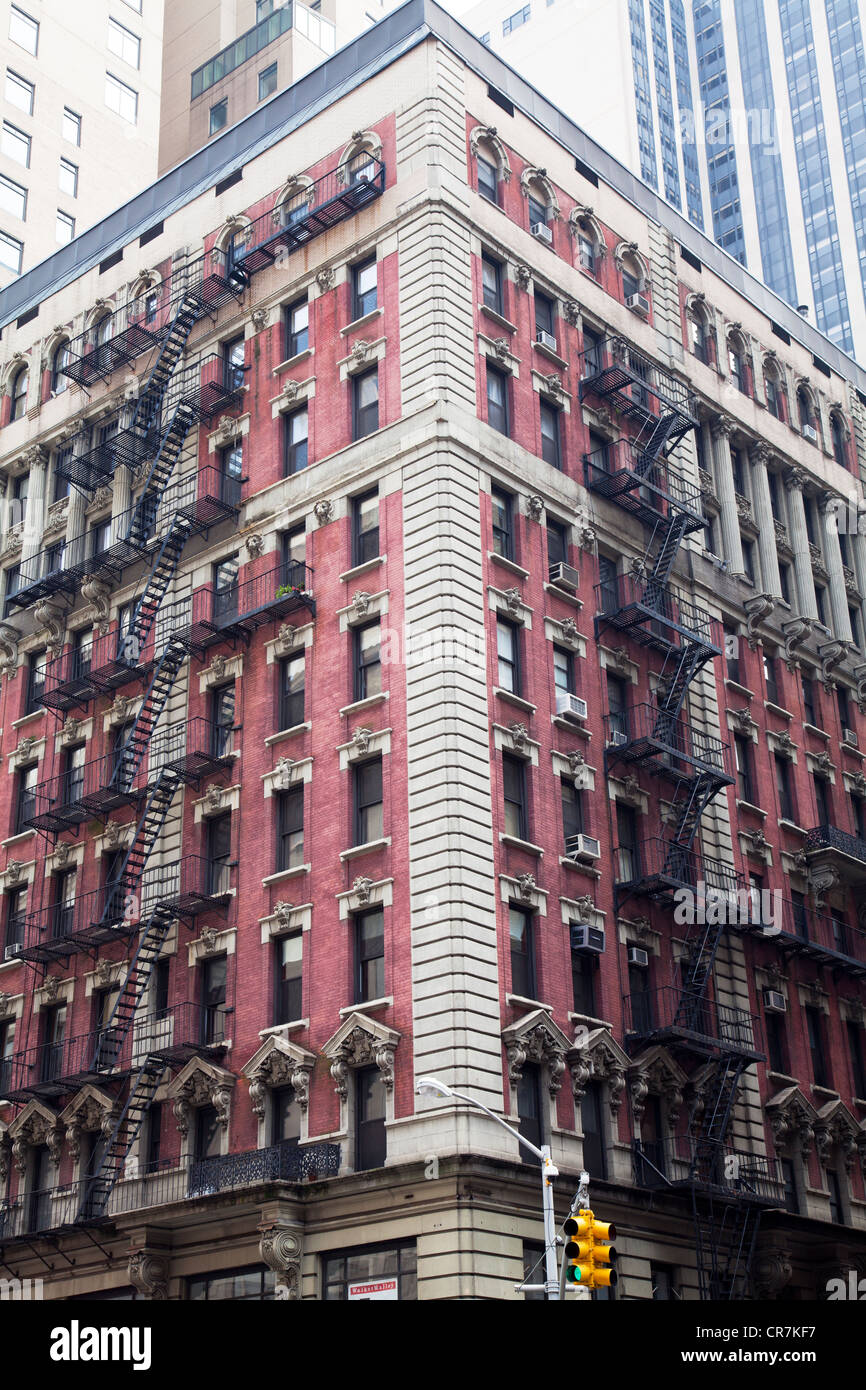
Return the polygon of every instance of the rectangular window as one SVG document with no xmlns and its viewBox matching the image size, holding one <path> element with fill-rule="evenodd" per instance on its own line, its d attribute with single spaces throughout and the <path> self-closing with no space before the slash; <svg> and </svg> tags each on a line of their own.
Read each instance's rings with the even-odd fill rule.
<svg viewBox="0 0 866 1390">
<path fill-rule="evenodd" d="M 635 809 L 617 800 L 616 809 L 618 850 L 617 865 L 617 881 L 623 883 L 634 882 L 639 876 L 637 841 L 637 824 Z"/>
<path fill-rule="evenodd" d="M 378 621 L 353 629 L 354 660 L 354 700 L 359 701 L 381 693 L 382 689 L 382 677 L 380 653 L 380 623 Z"/>
<path fill-rule="evenodd" d="M 358 440 L 379 429 L 379 397 L 378 368 L 374 367 L 370 370 L 352 377 L 353 435 L 353 440 Z"/>
<path fill-rule="evenodd" d="M 281 542 L 282 550 L 282 563 L 286 582 L 290 582 L 303 587 L 306 581 L 305 563 L 306 559 L 306 529 L 304 523 L 282 534 Z"/>
<path fill-rule="evenodd" d="M 276 962 L 276 977 L 275 1024 L 288 1023 L 302 1018 L 302 980 L 303 932 L 294 933 L 278 938 L 275 944 Z"/>
<path fill-rule="evenodd" d="M 550 577 L 557 571 L 560 564 L 568 563 L 568 527 L 548 518 L 546 528 L 547 557 Z"/>
<path fill-rule="evenodd" d="M 81 146 L 82 124 L 82 119 L 80 115 L 69 108 L 64 108 L 62 114 L 61 131 L 63 139 L 76 146 Z"/>
<path fill-rule="evenodd" d="M 308 349 L 309 345 L 309 304 L 306 296 L 287 307 L 284 312 L 285 352 L 287 360 Z"/>
<path fill-rule="evenodd" d="M 138 93 L 110 73 L 106 73 L 105 90 L 105 102 L 106 106 L 127 121 L 133 124 L 137 122 L 138 98 Z"/>
<path fill-rule="evenodd" d="M 813 677 L 804 672 L 801 678 L 804 712 L 804 721 L 820 729 L 818 703 L 817 694 Z"/>
<path fill-rule="evenodd" d="M 509 929 L 512 993 L 523 998 L 532 999 L 536 998 L 536 989 L 534 959 L 533 924 L 532 913 L 525 909 L 511 905 L 509 909 Z"/>
<path fill-rule="evenodd" d="M 77 198 L 78 188 L 78 166 L 62 157 L 59 164 L 59 185 L 60 191 L 73 198 Z"/>
<path fill-rule="evenodd" d="M 650 1270 L 652 1293 L 653 1300 L 660 1301 L 673 1301 L 677 1298 L 674 1270 L 666 1265 L 652 1264 Z"/>
<path fill-rule="evenodd" d="M 308 465 L 308 435 L 309 425 L 308 408 L 305 406 L 283 417 L 284 443 L 284 476 L 289 477 L 303 470 Z"/>
<path fill-rule="evenodd" d="M 355 567 L 379 556 L 379 507 L 378 490 L 373 490 L 352 499 L 352 563 Z"/>
<path fill-rule="evenodd" d="M 37 56 L 39 31 L 39 23 L 24 11 L 13 5 L 10 12 L 9 33 L 10 40 L 32 55 Z"/>
<path fill-rule="evenodd" d="M 575 694 L 574 669 L 574 657 L 571 651 L 555 646 L 553 654 L 554 662 L 554 679 L 556 692 Z"/>
<path fill-rule="evenodd" d="M 238 584 L 239 562 L 236 555 L 214 564 L 214 612 L 215 622 L 221 625 L 230 623 L 237 617 L 238 603 Z"/>
<path fill-rule="evenodd" d="M 76 878 L 76 869 L 72 868 L 52 875 L 52 935 L 58 939 L 68 936 L 73 930 L 75 918 Z"/>
<path fill-rule="evenodd" d="M 258 76 L 258 101 L 260 102 L 266 99 L 276 91 L 278 83 L 278 64 L 275 62 L 260 72 Z"/>
<path fill-rule="evenodd" d="M 24 940 L 25 925 L 26 921 L 28 888 L 24 886 L 7 890 L 5 895 L 6 901 L 5 928 L 5 945 L 21 944 Z"/>
<path fill-rule="evenodd" d="M 796 818 L 791 782 L 790 767 L 788 760 L 779 754 L 775 754 L 774 759 L 779 806 L 780 818 L 795 822 Z"/>
<path fill-rule="evenodd" d="M 384 998 L 385 993 L 385 972 L 384 914 L 381 907 L 356 915 L 354 922 L 355 937 L 356 985 L 356 1004 Z"/>
<path fill-rule="evenodd" d="M 829 784 L 825 779 L 813 774 L 813 784 L 815 796 L 817 817 L 817 825 L 826 827 L 832 824 L 832 814 L 830 805 Z"/>
<path fill-rule="evenodd" d="M 109 17 L 107 46 L 109 51 L 131 66 L 137 69 L 140 65 L 140 40 L 137 35 Z"/>
<path fill-rule="evenodd" d="M 7 1019 L 0 1023 L 0 1092 L 5 1092 L 11 1082 L 12 1060 L 14 1055 L 15 1031 L 15 1019 Z"/>
<path fill-rule="evenodd" d="M 508 559 L 513 559 L 513 499 L 511 495 L 494 486 L 492 490 L 492 528 L 494 553 Z"/>
<path fill-rule="evenodd" d="M 6 573 L 4 616 L 9 616 L 9 614 L 15 611 L 15 607 L 10 600 L 18 593 L 20 586 L 20 565 L 16 565 L 9 568 Z"/>
<path fill-rule="evenodd" d="M 777 678 L 777 659 L 765 653 L 763 657 L 763 663 L 767 696 L 768 701 L 779 706 L 779 688 Z"/>
<path fill-rule="evenodd" d="M 358 1070 L 355 1079 L 356 1120 L 356 1171 L 365 1171 L 384 1166 L 386 1155 L 385 1106 L 385 1089 L 381 1073 L 376 1066 Z"/>
<path fill-rule="evenodd" d="M 477 159 L 478 181 L 478 190 L 481 195 L 493 203 L 498 205 L 498 181 L 497 170 L 494 164 L 479 155 Z"/>
<path fill-rule="evenodd" d="M 77 804 L 83 795 L 84 787 L 84 772 L 86 753 L 86 747 L 83 743 L 66 750 L 64 757 L 65 768 L 64 777 L 63 801 L 68 806 Z"/>
<path fill-rule="evenodd" d="M 495 367 L 488 361 L 486 367 L 486 382 L 488 422 L 490 426 L 507 436 L 509 432 L 509 423 L 507 377 L 505 373 Z"/>
<path fill-rule="evenodd" d="M 241 440 L 236 443 L 219 451 L 221 499 L 229 506 L 237 506 L 240 502 L 243 479 L 243 444 Z"/>
<path fill-rule="evenodd" d="M 592 378 L 601 371 L 602 359 L 602 336 L 585 326 L 583 334 L 584 349 L 583 356 L 584 362 L 583 379 Z"/>
<path fill-rule="evenodd" d="M 195 1163 L 202 1163 L 209 1159 L 214 1159 L 220 1157 L 221 1141 L 221 1129 L 215 1108 L 211 1105 L 204 1105 L 195 1109 L 195 1128 L 194 1159 Z M 198 1292 L 197 1297 L 203 1297 Z"/>
<path fill-rule="evenodd" d="M 580 1105 L 580 1123 L 583 1136 L 583 1167 L 603 1181 L 607 1179 L 607 1157 L 603 1119 L 603 1107 L 600 1085 L 591 1083 L 587 1088 Z"/>
<path fill-rule="evenodd" d="M 752 805 L 756 805 L 752 774 L 752 759 L 751 740 L 745 736 L 735 734 L 734 739 L 737 779 L 737 792 L 740 799 Z"/>
<path fill-rule="evenodd" d="M 366 844 L 381 839 L 384 833 L 383 814 L 383 795 L 382 762 L 380 757 L 356 766 L 353 771 L 355 845 Z"/>
<path fill-rule="evenodd" d="M 0 152 L 24 167 L 29 168 L 30 163 L 31 141 L 29 136 L 4 120 L 0 137 Z"/>
<path fill-rule="evenodd" d="M 75 219 L 68 214 L 60 210 L 57 210 L 56 217 L 56 241 L 60 244 L 65 244 L 71 241 L 75 235 Z"/>
<path fill-rule="evenodd" d="M 203 1041 L 206 1045 L 223 1041 L 226 1036 L 227 955 L 220 955 L 204 961 L 202 969 L 202 1011 Z"/>
<path fill-rule="evenodd" d="M 0 231 L 0 265 L 16 275 L 21 274 L 24 247 L 22 242 Z"/>
<path fill-rule="evenodd" d="M 293 1088 L 288 1085 L 272 1092 L 272 1143 L 297 1148 L 301 1134 L 301 1111 Z"/>
<path fill-rule="evenodd" d="M 27 189 L 4 175 L 0 175 L 0 209 L 23 221 L 26 217 L 27 199 Z"/>
<path fill-rule="evenodd" d="M 584 832 L 584 810 L 582 792 L 575 785 L 574 780 L 563 777 L 561 781 L 561 796 L 563 827 L 566 848 L 566 852 L 574 848 L 574 838 Z"/>
<path fill-rule="evenodd" d="M 580 950 L 572 950 L 571 955 L 573 1006 L 575 1012 L 588 1017 L 596 1017 L 595 985 L 596 958 L 593 954 Z"/>
<path fill-rule="evenodd" d="M 89 558 L 97 559 L 108 551 L 111 545 L 112 525 L 110 517 L 96 523 L 90 527 L 88 541 Z"/>
<path fill-rule="evenodd" d="M 839 1172 L 828 1167 L 827 1172 L 830 1213 L 830 1218 L 833 1223 L 840 1225 L 846 1225 L 844 1204 L 842 1198 L 842 1187 Z"/>
<path fill-rule="evenodd" d="M 528 837 L 525 766 L 522 760 L 505 753 L 503 759 L 504 812 L 505 833 L 525 841 Z"/>
<path fill-rule="evenodd" d="M 482 279 L 483 301 L 484 305 L 499 314 L 503 315 L 502 272 L 502 265 L 497 259 L 483 251 L 482 256 Z"/>
<path fill-rule="evenodd" d="M 352 320 L 354 321 L 372 312 L 377 306 L 377 261 L 375 255 L 357 264 L 352 267 Z"/>
<path fill-rule="evenodd" d="M 621 743 L 629 737 L 629 731 L 626 684 L 623 679 L 614 675 L 608 671 L 606 675 L 606 686 L 609 716 L 609 725 L 612 741 Z"/>
<path fill-rule="evenodd" d="M 846 1030 L 852 1067 L 853 1095 L 860 1100 L 866 1100 L 866 1065 L 864 1065 L 864 1054 L 862 1037 L 863 1031 L 861 1025 L 849 1019 L 846 1023 Z"/>
<path fill-rule="evenodd" d="M 15 833 L 20 833 L 27 828 L 26 822 L 36 814 L 36 788 L 39 774 L 38 765 L 34 764 L 18 770 L 18 791 L 16 828 Z"/>
<path fill-rule="evenodd" d="M 50 1081 L 63 1075 L 64 1047 L 67 1019 L 67 1005 L 63 1003 L 48 1007 L 43 1012 L 43 1037 L 42 1060 L 39 1077 L 43 1081 Z"/>
<path fill-rule="evenodd" d="M 238 390 L 244 385 L 245 369 L 245 342 L 243 334 L 223 343 L 221 349 L 224 367 L 226 389 L 230 391 Z"/>
<path fill-rule="evenodd" d="M 544 1129 L 542 1115 L 541 1083 L 540 1068 L 536 1063 L 526 1062 L 522 1067 L 522 1076 L 517 1088 L 518 1129 L 521 1135 L 538 1149 L 544 1141 Z M 520 1161 L 527 1164 L 535 1164 L 536 1160 L 529 1152 L 521 1146 L 520 1151 Z"/>
<path fill-rule="evenodd" d="M 29 116 L 33 116 L 35 89 L 34 84 L 11 70 L 7 68 L 5 82 L 5 97 L 7 102 L 22 111 Z"/>
<path fill-rule="evenodd" d="M 517 626 L 503 619 L 497 619 L 497 681 L 500 688 L 519 696 L 521 684 L 519 638 Z"/>
<path fill-rule="evenodd" d="M 542 449 L 542 456 L 545 461 L 556 469 L 561 469 L 560 426 L 561 411 L 544 400 L 540 398 L 540 418 Z"/>
<path fill-rule="evenodd" d="M 770 1069 L 780 1074 L 787 1075 L 789 1066 L 784 1023 L 784 1015 L 769 1010 L 764 1017 L 767 1046 Z"/>
<path fill-rule="evenodd" d="M 554 301 L 539 291 L 535 291 L 534 298 L 534 304 L 536 340 L 539 340 L 539 336 L 542 332 L 555 339 L 554 316 L 555 306 Z"/>
<path fill-rule="evenodd" d="M 279 792 L 277 799 L 277 872 L 301 867 L 304 861 L 304 824 L 303 787 Z"/>
<path fill-rule="evenodd" d="M 324 1299 L 328 1301 L 347 1301 L 365 1297 L 365 1285 L 378 1285 L 386 1281 L 395 1283 L 398 1300 L 413 1300 L 417 1299 L 416 1278 L 416 1248 L 414 1240 L 397 1245 L 358 1248 L 348 1252 L 329 1255 L 323 1258 L 323 1279 Z"/>
<path fill-rule="evenodd" d="M 278 726 L 279 730 L 288 730 L 304 722 L 305 708 L 305 656 L 303 652 L 280 660 L 278 669 L 279 689 L 279 701 Z"/>
<path fill-rule="evenodd" d="M 214 689 L 211 695 L 213 757 L 222 758 L 232 750 L 232 735 L 235 723 L 236 701 L 235 681 Z"/>
<path fill-rule="evenodd" d="M 807 1005 L 804 1010 L 807 1028 L 808 1043 L 811 1059 L 814 1082 L 817 1086 L 830 1087 L 829 1073 L 824 1046 L 824 1025 L 821 1010 Z"/>
<path fill-rule="evenodd" d="M 210 896 L 218 897 L 228 892 L 230 885 L 230 872 L 232 829 L 231 812 L 208 819 L 207 826 L 208 889 Z"/>
</svg>

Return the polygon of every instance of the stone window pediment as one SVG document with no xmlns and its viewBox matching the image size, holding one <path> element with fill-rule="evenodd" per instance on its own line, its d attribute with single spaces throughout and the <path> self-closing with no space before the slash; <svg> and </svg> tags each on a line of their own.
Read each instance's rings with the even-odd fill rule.
<svg viewBox="0 0 866 1390">
<path fill-rule="evenodd" d="M 25 1176 L 28 1164 L 28 1151 L 30 1147 L 45 1145 L 53 1162 L 60 1162 L 63 1130 L 56 1113 L 34 1099 L 29 1101 L 22 1111 L 8 1124 L 7 1139 L 11 1141 L 13 1161 L 20 1176 Z"/>
<path fill-rule="evenodd" d="M 331 1060 L 331 1073 L 337 1093 L 344 1102 L 347 1098 L 349 1071 L 372 1065 L 378 1068 L 387 1091 L 392 1092 L 394 1086 L 395 1050 L 402 1037 L 400 1033 L 358 1011 L 350 1014 L 322 1048 L 323 1054 Z"/>
<path fill-rule="evenodd" d="M 374 881 L 364 875 L 354 878 L 352 888 L 336 895 L 339 903 L 340 920 L 347 920 L 351 913 L 374 907 L 388 907 L 392 905 L 393 897 L 393 878 L 388 878 L 378 881 Z"/>
<path fill-rule="evenodd" d="M 567 1058 L 572 1080 L 572 1090 L 576 1104 L 581 1101 L 591 1080 L 602 1081 L 607 1084 L 607 1101 L 613 1115 L 619 1111 L 631 1064 L 631 1060 L 606 1027 L 596 1027 L 588 1030 L 576 1029 L 575 1043 L 568 1053 Z"/>
<path fill-rule="evenodd" d="M 302 785 L 312 780 L 313 757 L 295 760 L 285 755 L 279 758 L 273 768 L 261 776 L 265 800 L 282 791 Z"/>
<path fill-rule="evenodd" d="M 66 1139 L 70 1154 L 75 1162 L 79 1161 L 81 1148 L 81 1137 L 83 1133 L 99 1133 L 106 1139 L 110 1138 L 117 1116 L 115 1101 L 100 1089 L 90 1084 L 84 1086 L 71 1103 L 60 1113 L 59 1120 L 65 1127 Z"/>
<path fill-rule="evenodd" d="M 808 1158 L 815 1140 L 815 1133 L 819 1120 L 817 1111 L 810 1101 L 800 1090 L 798 1086 L 790 1086 L 772 1096 L 764 1105 L 765 1114 L 770 1125 L 774 1146 L 778 1152 L 798 1141 L 803 1158 Z"/>
<path fill-rule="evenodd" d="M 852 1171 L 859 1152 L 866 1160 L 866 1132 L 840 1098 L 829 1102 L 818 1110 L 815 1128 L 816 1149 L 820 1162 L 824 1165 L 832 1163 L 835 1149 L 841 1156 L 847 1173 Z"/>
<path fill-rule="evenodd" d="M 567 1056 L 572 1047 L 571 1041 L 545 1010 L 535 1009 L 516 1022 L 502 1030 L 502 1039 L 506 1052 L 510 1087 L 517 1088 L 522 1078 L 523 1067 L 529 1062 L 545 1065 L 547 1086 L 551 1096 L 555 1096 L 561 1087 Z"/>
<path fill-rule="evenodd" d="M 666 1102 L 668 1118 L 671 1124 L 675 1124 L 682 1106 L 684 1093 L 688 1080 L 687 1075 L 662 1046 L 654 1046 L 630 1060 L 628 1076 L 632 1107 L 636 1119 L 640 1119 L 644 1110 L 647 1096 L 651 1094 L 663 1098 Z"/>
<path fill-rule="evenodd" d="M 534 875 L 527 873 L 513 877 L 500 872 L 500 900 L 507 905 L 512 902 L 532 910 L 543 916 L 547 916 L 547 902 L 548 892 L 537 885 Z"/>
<path fill-rule="evenodd" d="M 340 770 L 345 771 L 351 766 L 364 760 L 372 755 L 385 755 L 391 753 L 391 729 L 373 730 L 365 726 L 359 726 L 352 730 L 352 739 L 348 742 L 337 746 Z"/>
<path fill-rule="evenodd" d="M 267 1093 L 271 1090 L 292 1086 L 299 1108 L 306 1110 L 309 1103 L 309 1084 L 317 1058 L 312 1052 L 282 1037 L 270 1036 L 257 1050 L 242 1069 L 242 1074 L 250 1081 L 250 1099 L 253 1113 L 261 1118 L 265 1115 L 267 1106 Z"/>
<path fill-rule="evenodd" d="M 191 1059 L 171 1082 L 166 1091 L 173 1104 L 173 1108 L 179 1132 L 184 1137 L 188 1134 L 192 1110 L 205 1106 L 213 1106 L 220 1126 L 227 1131 L 229 1122 L 232 1094 L 237 1079 L 234 1074 L 203 1059 L 195 1057 Z"/>
</svg>

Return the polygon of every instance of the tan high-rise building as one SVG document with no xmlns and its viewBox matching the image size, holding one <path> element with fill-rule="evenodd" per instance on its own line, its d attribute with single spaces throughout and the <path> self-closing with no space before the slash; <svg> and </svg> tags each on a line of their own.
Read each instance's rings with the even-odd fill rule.
<svg viewBox="0 0 866 1390">
<path fill-rule="evenodd" d="M 164 0 L 88 0 L 87 6 L 71 6 L 59 0 L 0 0 L 0 41 L 4 60 L 0 101 L 0 288 L 91 226 L 155 178 L 159 123 Z"/>
</svg>

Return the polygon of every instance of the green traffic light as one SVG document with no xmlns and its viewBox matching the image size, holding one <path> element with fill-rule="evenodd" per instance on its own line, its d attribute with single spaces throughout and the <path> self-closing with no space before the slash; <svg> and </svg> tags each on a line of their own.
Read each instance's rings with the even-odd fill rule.
<svg viewBox="0 0 866 1390">
<path fill-rule="evenodd" d="M 566 1281 L 569 1283 L 581 1283 L 583 1280 L 584 1272 L 579 1265 L 570 1265 L 566 1271 Z"/>
</svg>

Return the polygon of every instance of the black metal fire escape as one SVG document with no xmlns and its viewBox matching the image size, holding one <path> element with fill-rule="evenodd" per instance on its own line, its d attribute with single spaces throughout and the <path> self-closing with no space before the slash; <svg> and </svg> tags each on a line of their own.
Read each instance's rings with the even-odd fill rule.
<svg viewBox="0 0 866 1390">
<path fill-rule="evenodd" d="M 633 848 L 619 866 L 618 903 L 638 892 L 670 904 L 678 888 L 736 891 L 739 877 L 727 866 L 695 850 L 703 813 L 715 796 L 734 781 L 728 745 L 694 727 L 686 716 L 686 699 L 700 670 L 722 653 L 716 624 L 693 603 L 677 596 L 669 583 L 684 536 L 704 526 L 699 489 L 670 457 L 678 443 L 697 423 L 689 388 L 620 339 L 611 339 L 584 355 L 580 397 L 601 400 L 624 421 L 627 437 L 584 460 L 587 488 L 609 498 L 653 529 L 644 556 L 630 574 L 601 585 L 596 635 L 612 627 L 661 656 L 655 701 L 607 716 L 606 765 L 639 767 L 671 785 L 669 834 Z M 723 1007 L 710 998 L 713 966 L 723 930 L 723 915 L 695 912 L 685 967 L 672 989 L 659 991 L 659 1003 L 631 1008 L 631 1036 L 642 1046 L 655 1039 L 712 1067 L 703 1089 L 703 1115 L 690 1151 L 689 1174 L 701 1296 L 709 1300 L 744 1296 L 762 1205 L 725 1167 L 731 1116 L 742 1071 L 758 1058 L 749 1014 Z"/>
</svg>

